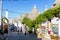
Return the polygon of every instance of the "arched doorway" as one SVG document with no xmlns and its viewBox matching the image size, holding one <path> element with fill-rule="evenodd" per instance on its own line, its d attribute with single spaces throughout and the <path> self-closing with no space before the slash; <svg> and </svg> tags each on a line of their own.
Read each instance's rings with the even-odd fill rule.
<svg viewBox="0 0 60 40">
<path fill-rule="evenodd" d="M 2 18 L 3 30 L 4 33 L 8 33 L 8 23 L 9 23 L 8 19 L 4 17 L 5 18 Z"/>
</svg>

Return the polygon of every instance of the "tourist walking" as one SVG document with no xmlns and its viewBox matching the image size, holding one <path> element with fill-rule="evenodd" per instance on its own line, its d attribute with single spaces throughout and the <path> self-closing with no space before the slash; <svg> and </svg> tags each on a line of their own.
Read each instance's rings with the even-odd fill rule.
<svg viewBox="0 0 60 40">
<path fill-rule="evenodd" d="M 22 33 L 26 35 L 28 32 L 27 26 L 23 23 L 22 26 Z"/>
</svg>

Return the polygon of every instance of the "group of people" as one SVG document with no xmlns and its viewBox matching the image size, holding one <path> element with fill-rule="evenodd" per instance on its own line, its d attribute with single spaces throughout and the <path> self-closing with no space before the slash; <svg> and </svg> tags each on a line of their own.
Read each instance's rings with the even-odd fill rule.
<svg viewBox="0 0 60 40">
<path fill-rule="evenodd" d="M 23 22 L 18 29 L 18 32 L 22 33 L 26 35 L 28 32 L 28 26 L 26 26 Z"/>
</svg>

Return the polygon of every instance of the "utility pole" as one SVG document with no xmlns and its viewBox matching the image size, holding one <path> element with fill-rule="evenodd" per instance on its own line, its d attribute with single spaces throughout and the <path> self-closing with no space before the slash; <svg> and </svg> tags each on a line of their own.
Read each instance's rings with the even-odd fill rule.
<svg viewBox="0 0 60 40">
<path fill-rule="evenodd" d="M 2 0 L 0 0 L 0 30 L 2 26 Z"/>
</svg>

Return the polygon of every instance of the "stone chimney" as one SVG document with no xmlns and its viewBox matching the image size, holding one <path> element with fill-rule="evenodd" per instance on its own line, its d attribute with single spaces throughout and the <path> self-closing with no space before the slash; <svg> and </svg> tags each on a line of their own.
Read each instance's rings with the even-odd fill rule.
<svg viewBox="0 0 60 40">
<path fill-rule="evenodd" d="M 8 20 L 8 10 L 6 8 L 6 12 L 5 16 Z"/>
<path fill-rule="evenodd" d="M 56 6 L 60 6 L 60 0 L 56 0 L 53 5 L 53 7 Z"/>
</svg>

